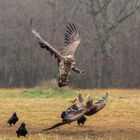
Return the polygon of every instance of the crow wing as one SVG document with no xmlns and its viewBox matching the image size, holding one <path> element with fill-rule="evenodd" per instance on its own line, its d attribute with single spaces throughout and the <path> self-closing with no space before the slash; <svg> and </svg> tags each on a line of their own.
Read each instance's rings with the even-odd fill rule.
<svg viewBox="0 0 140 140">
<path fill-rule="evenodd" d="M 46 41 L 42 38 L 38 32 L 37 33 L 35 29 L 33 29 L 32 24 L 32 20 L 33 22 L 32 18 L 30 24 L 32 33 L 39 39 L 39 43 L 41 48 L 45 48 L 47 50 L 52 54 L 50 55 L 54 55 L 55 59 L 56 57 L 59 63 L 60 61 L 63 57 L 60 53 L 61 52 L 59 52 L 54 48 Z"/>
<path fill-rule="evenodd" d="M 12 123 L 11 122 L 13 123 L 15 119 L 15 116 L 13 115 L 9 118 L 8 123 Z"/>
<path fill-rule="evenodd" d="M 64 36 L 64 41 L 67 45 L 65 50 L 64 53 L 65 51 L 64 55 L 67 56 L 69 55 L 74 56 L 76 50 L 79 44 L 81 39 L 80 38 L 79 34 L 74 24 L 72 23 L 68 23 L 68 25 L 66 27 L 66 32 Z"/>
</svg>

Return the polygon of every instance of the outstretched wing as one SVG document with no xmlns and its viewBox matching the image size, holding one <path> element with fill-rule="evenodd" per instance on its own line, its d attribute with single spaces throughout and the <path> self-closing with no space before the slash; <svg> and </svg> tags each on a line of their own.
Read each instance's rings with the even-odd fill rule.
<svg viewBox="0 0 140 140">
<path fill-rule="evenodd" d="M 95 105 L 97 109 L 97 111 L 101 110 L 106 104 L 108 99 L 108 93 L 106 93 L 106 95 L 101 99 L 95 103 Z"/>
<path fill-rule="evenodd" d="M 59 123 L 58 123 L 49 128 L 43 130 L 43 131 L 47 131 L 55 128 L 66 124 L 69 122 L 61 122 Z"/>
<path fill-rule="evenodd" d="M 66 32 L 64 36 L 64 41 L 67 45 L 66 48 L 64 55 L 67 56 L 69 55 L 74 56 L 76 50 L 79 44 L 81 39 L 80 38 L 79 34 L 74 24 L 73 23 L 69 23 L 66 27 Z"/>
<path fill-rule="evenodd" d="M 45 48 L 47 50 L 52 54 L 50 55 L 54 55 L 55 59 L 56 57 L 59 63 L 60 61 L 63 57 L 55 48 L 54 48 L 46 41 L 42 38 L 38 32 L 37 33 L 35 29 L 33 29 L 32 24 L 33 19 L 32 18 L 30 24 L 32 33 L 39 39 L 39 43 L 41 48 Z"/>
<path fill-rule="evenodd" d="M 90 111 L 88 111 L 85 115 L 89 116 L 94 114 L 98 112 L 99 111 L 104 108 L 108 100 L 108 93 L 106 93 L 106 94 L 103 98 L 98 101 L 91 107 Z"/>
</svg>

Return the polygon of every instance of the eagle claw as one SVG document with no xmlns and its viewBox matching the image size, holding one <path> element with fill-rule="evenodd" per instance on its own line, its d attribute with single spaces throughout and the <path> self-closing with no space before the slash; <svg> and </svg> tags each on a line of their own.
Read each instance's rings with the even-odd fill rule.
<svg viewBox="0 0 140 140">
<path fill-rule="evenodd" d="M 85 74 L 86 71 L 84 70 L 83 70 L 80 72 L 82 75 Z"/>
</svg>

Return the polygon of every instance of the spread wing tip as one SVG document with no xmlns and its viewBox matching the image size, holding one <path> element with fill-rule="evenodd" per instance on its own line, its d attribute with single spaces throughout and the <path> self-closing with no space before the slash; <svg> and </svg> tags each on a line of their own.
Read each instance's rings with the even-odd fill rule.
<svg viewBox="0 0 140 140">
<path fill-rule="evenodd" d="M 31 18 L 30 23 L 31 32 L 42 42 L 44 42 L 44 41 L 40 35 L 33 27 L 33 18 Z"/>
<path fill-rule="evenodd" d="M 79 38 L 79 34 L 77 30 L 75 25 L 73 24 L 75 23 L 68 23 L 66 26 L 66 32 L 64 36 L 64 43 L 68 44 L 74 40 L 78 40 Z"/>
</svg>

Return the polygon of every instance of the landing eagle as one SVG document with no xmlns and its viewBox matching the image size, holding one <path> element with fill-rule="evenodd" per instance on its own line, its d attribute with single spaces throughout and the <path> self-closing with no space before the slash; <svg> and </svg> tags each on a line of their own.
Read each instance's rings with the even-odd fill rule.
<svg viewBox="0 0 140 140">
<path fill-rule="evenodd" d="M 70 74 L 72 70 L 77 73 L 83 74 L 86 71 L 78 69 L 75 65 L 75 60 L 74 56 L 77 48 L 81 40 L 81 39 L 77 30 L 74 24 L 72 23 L 68 23 L 66 27 L 66 31 L 64 37 L 64 41 L 66 44 L 66 46 L 62 53 L 57 50 L 53 47 L 46 41 L 45 41 L 35 29 L 33 29 L 32 24 L 32 19 L 31 22 L 31 28 L 32 32 L 39 40 L 39 44 L 41 48 L 45 49 L 51 53 L 58 61 L 58 72 L 59 70 L 58 79 L 58 86 L 61 87 L 68 85 L 70 82 Z"/>
</svg>

